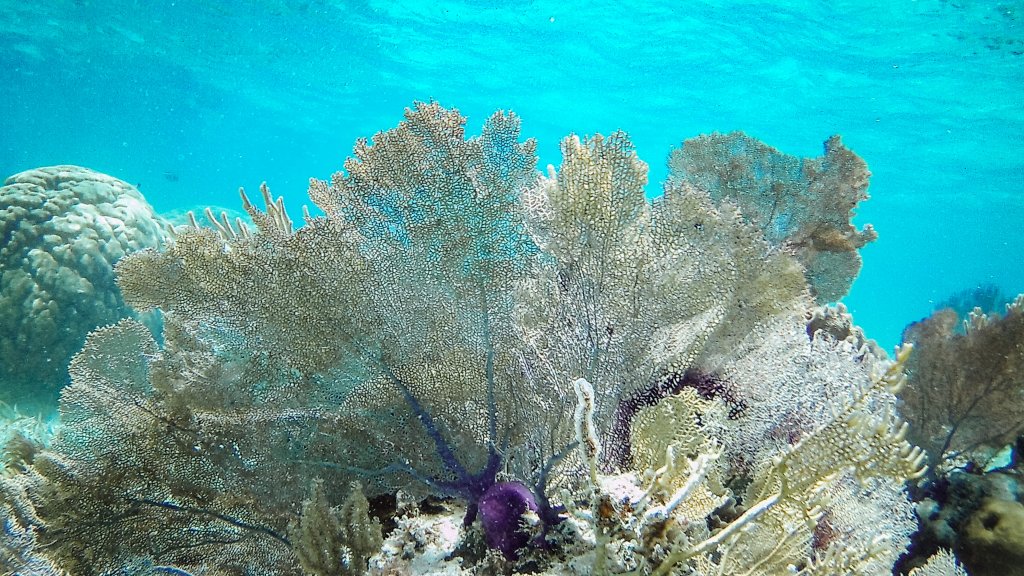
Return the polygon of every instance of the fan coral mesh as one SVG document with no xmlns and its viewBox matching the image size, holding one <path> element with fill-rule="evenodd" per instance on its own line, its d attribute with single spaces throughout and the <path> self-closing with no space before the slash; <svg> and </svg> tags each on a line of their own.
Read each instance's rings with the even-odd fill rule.
<svg viewBox="0 0 1024 576">
<path fill-rule="evenodd" d="M 166 311 L 165 346 L 159 351 L 139 323 L 128 321 L 95 332 L 72 364 L 73 382 L 61 404 L 70 429 L 13 478 L 0 479 L 0 493 L 25 527 L 39 530 L 47 554 L 75 574 L 99 574 L 143 560 L 204 574 L 333 572 L 346 563 L 321 549 L 343 550 L 332 502 L 348 501 L 353 480 L 372 494 L 391 491 L 456 497 L 464 503 L 463 545 L 482 539 L 501 550 L 479 562 L 437 559 L 454 574 L 467 574 L 493 561 L 504 572 L 656 573 L 877 574 L 885 572 L 906 543 L 912 520 L 900 483 L 921 473 L 921 452 L 907 443 L 894 407 L 907 349 L 888 362 L 850 340 L 806 333 L 813 304 L 802 266 L 732 200 L 715 197 L 692 183 L 673 180 L 653 204 L 643 197 L 648 172 L 625 133 L 562 140 L 563 164 L 539 176 L 533 140 L 520 141 L 518 116 L 500 112 L 488 118 L 479 137 L 466 138 L 459 112 L 420 102 L 397 127 L 357 143 L 344 171 L 310 185 L 310 198 L 325 212 L 295 230 L 264 186 L 265 211 L 242 199 L 258 230 L 249 233 L 220 218 L 214 228 L 182 228 L 165 251 L 144 250 L 119 262 L 119 283 L 131 305 Z M 368 562 L 382 572 L 409 573 L 412 550 Z M 481 538 L 478 517 L 502 530 Z"/>
<path fill-rule="evenodd" d="M 807 277 L 818 303 L 835 302 L 846 294 L 862 265 L 857 250 L 878 236 L 870 225 L 858 231 L 850 222 L 856 205 L 867 198 L 869 173 L 863 160 L 843 145 L 838 135 L 831 137 L 824 143 L 825 155 L 814 159 L 803 159 L 785 154 L 741 132 L 727 134 L 713 133 L 684 141 L 683 146 L 673 152 L 669 160 L 670 179 L 690 183 L 709 192 L 716 199 L 728 199 L 739 205 L 745 217 L 757 223 L 769 243 L 793 250 L 806 270 Z"/>
</svg>

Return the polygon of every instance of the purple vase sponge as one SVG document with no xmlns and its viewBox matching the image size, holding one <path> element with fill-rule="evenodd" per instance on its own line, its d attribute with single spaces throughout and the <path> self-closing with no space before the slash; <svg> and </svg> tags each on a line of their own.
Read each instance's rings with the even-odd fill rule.
<svg viewBox="0 0 1024 576">
<path fill-rule="evenodd" d="M 479 513 L 485 536 L 485 541 L 490 548 L 500 550 L 507 559 L 512 560 L 518 558 L 518 551 L 529 543 L 532 534 L 524 527 L 523 515 L 528 511 L 536 512 L 538 508 L 534 495 L 529 488 L 518 482 L 501 482 L 493 485 L 485 491 L 479 501 Z"/>
</svg>

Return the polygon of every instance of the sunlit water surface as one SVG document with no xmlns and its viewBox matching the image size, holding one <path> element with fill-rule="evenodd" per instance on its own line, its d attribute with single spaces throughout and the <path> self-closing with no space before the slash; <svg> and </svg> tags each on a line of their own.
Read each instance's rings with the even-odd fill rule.
<svg viewBox="0 0 1024 576">
<path fill-rule="evenodd" d="M 524 135 L 538 138 L 542 164 L 558 162 L 558 140 L 569 133 L 628 131 L 651 170 L 650 195 L 658 195 L 668 152 L 684 139 L 704 132 L 740 129 L 791 154 L 819 155 L 823 139 L 835 133 L 868 161 L 872 171 L 871 200 L 862 205 L 856 222 L 875 224 L 881 239 L 864 250 L 865 267 L 846 302 L 868 334 L 889 348 L 897 343 L 903 326 L 922 317 L 954 291 L 990 283 L 1011 294 L 1024 290 L 1024 198 L 1024 1 L 774 2 L 385 1 L 107 2 L 53 0 L 49 2 L 0 1 L 0 172 L 4 176 L 36 166 L 67 163 L 89 166 L 137 184 L 160 212 L 213 204 L 237 207 L 237 187 L 255 188 L 264 179 L 299 212 L 309 176 L 325 178 L 340 167 L 355 139 L 394 126 L 412 101 L 435 99 L 468 115 L 471 133 L 496 109 L 512 109 L 522 115 Z"/>
</svg>

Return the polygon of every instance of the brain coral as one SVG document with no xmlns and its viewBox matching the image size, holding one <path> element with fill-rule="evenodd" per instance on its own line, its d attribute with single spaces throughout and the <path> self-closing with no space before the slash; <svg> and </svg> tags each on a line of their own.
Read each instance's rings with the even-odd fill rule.
<svg viewBox="0 0 1024 576">
<path fill-rule="evenodd" d="M 54 394 L 66 381 L 68 360 L 79 350 L 88 331 L 129 314 L 114 281 L 113 266 L 123 255 L 144 248 L 162 245 L 163 223 L 136 188 L 118 179 L 83 167 L 65 165 L 33 169 L 9 177 L 0 188 L 0 361 L 0 400 L 23 402 L 31 395 L 37 398 Z"/>
</svg>

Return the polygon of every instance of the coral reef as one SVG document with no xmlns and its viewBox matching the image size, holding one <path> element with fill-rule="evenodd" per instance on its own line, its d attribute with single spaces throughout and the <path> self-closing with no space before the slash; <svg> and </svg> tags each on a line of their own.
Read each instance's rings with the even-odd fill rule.
<svg viewBox="0 0 1024 576">
<path fill-rule="evenodd" d="M 809 336 L 813 338 L 821 330 L 821 336 L 839 341 L 846 340 L 858 348 L 867 347 L 874 356 L 882 358 L 887 356 L 874 340 L 867 337 L 861 328 L 855 324 L 851 315 L 844 304 L 839 303 L 834 306 L 828 305 L 823 305 L 814 309 L 809 313 L 807 321 L 807 331 Z"/>
<path fill-rule="evenodd" d="M 130 314 L 115 284 L 113 265 L 127 253 L 162 246 L 163 223 L 135 188 L 120 180 L 79 166 L 54 166 L 26 171 L 7 178 L 0 192 L 0 327 L 0 400 L 23 402 L 31 398 L 56 397 L 56 393 L 67 381 L 67 362 L 81 347 L 88 331 Z"/>
<path fill-rule="evenodd" d="M 907 326 L 903 339 L 914 344 L 915 352 L 907 364 L 908 383 L 901 397 L 901 409 L 912 425 L 910 439 L 928 449 L 932 465 L 926 477 L 912 490 L 922 528 L 914 538 L 909 554 L 899 562 L 908 567 L 919 563 L 938 548 L 954 549 L 972 574 L 1009 574 L 1008 566 L 1015 563 L 1014 548 L 1022 546 L 1021 532 L 1013 528 L 1019 504 L 1021 434 L 1024 429 L 1024 383 L 1020 371 L 1024 362 L 1023 297 L 1003 306 L 1003 314 L 985 313 L 981 307 L 965 312 L 968 305 L 981 304 L 990 306 L 1004 299 L 994 287 L 981 287 L 953 295 L 933 316 Z"/>
<path fill-rule="evenodd" d="M 131 305 L 165 311 L 163 348 L 133 319 L 94 331 L 71 365 L 72 384 L 62 393 L 63 432 L 17 474 L 0 479 L 0 498 L 19 530 L 34 532 L 45 557 L 73 575 L 113 573 L 139 563 L 198 574 L 444 573 L 653 574 L 886 574 L 905 547 L 915 524 L 902 482 L 922 475 L 923 453 L 905 440 L 906 427 L 895 413 L 909 346 L 889 361 L 855 339 L 807 329 L 814 307 L 802 264 L 737 203 L 676 177 L 653 204 L 643 197 L 648 173 L 625 133 L 563 140 L 561 167 L 538 174 L 533 140 L 520 141 L 518 117 L 501 111 L 488 118 L 479 137 L 466 138 L 460 113 L 420 102 L 397 127 L 356 143 L 353 156 L 329 182 L 311 180 L 309 196 L 324 213 L 293 229 L 282 204 L 263 186 L 264 211 L 241 195 L 256 230 L 213 216 L 212 226 L 180 229 L 165 250 L 138 251 L 117 264 L 118 282 Z M 398 517 L 380 549 L 369 507 L 355 481 L 372 497 L 388 493 L 452 498 L 462 522 Z M 858 166 L 836 141 L 829 162 Z"/>
<path fill-rule="evenodd" d="M 838 135 L 824 142 L 825 155 L 814 159 L 803 159 L 785 154 L 741 132 L 727 134 L 713 133 L 684 141 L 682 147 L 674 151 L 669 160 L 670 178 L 687 182 L 708 191 L 714 199 L 729 199 L 741 208 L 748 219 L 757 222 L 768 243 L 792 249 L 806 270 L 807 278 L 818 303 L 835 302 L 846 294 L 860 270 L 861 259 L 857 250 L 878 236 L 870 225 L 858 231 L 850 222 L 856 205 L 867 198 L 869 173 L 863 160 L 843 145 Z"/>
<path fill-rule="evenodd" d="M 897 567 L 901 573 L 924 564 L 927 559 L 943 549 L 956 551 L 958 555 L 971 554 L 970 545 L 965 537 L 968 522 L 986 503 L 995 501 L 1013 503 L 1020 499 L 1020 471 L 1011 469 L 990 472 L 954 470 L 913 487 L 916 514 L 919 518 L 920 528 L 913 536 L 909 550 L 899 561 Z"/>
</svg>

